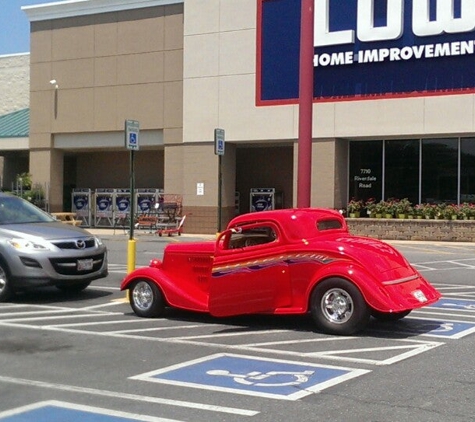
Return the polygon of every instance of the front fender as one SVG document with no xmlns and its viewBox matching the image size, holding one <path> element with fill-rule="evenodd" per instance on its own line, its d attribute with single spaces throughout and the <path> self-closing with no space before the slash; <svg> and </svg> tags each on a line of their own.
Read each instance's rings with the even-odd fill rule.
<svg viewBox="0 0 475 422">
<path fill-rule="evenodd" d="M 156 279 L 158 278 L 156 273 L 157 269 L 153 269 L 149 267 L 142 267 L 144 268 L 139 268 L 129 273 L 122 281 L 120 286 L 120 290 L 123 291 L 129 289 L 134 282 L 139 279 L 149 279 L 155 283 L 160 286 Z"/>
<path fill-rule="evenodd" d="M 208 312 L 208 295 L 198 289 L 194 289 L 189 283 L 183 282 L 183 280 L 172 280 L 162 268 L 144 267 L 135 270 L 125 277 L 121 284 L 120 289 L 125 290 L 131 288 L 135 281 L 146 279 L 156 284 L 160 289 L 168 306 L 189 310 L 203 312 Z"/>
<path fill-rule="evenodd" d="M 367 304 L 372 308 L 378 311 L 385 312 L 400 312 L 417 308 L 436 302 L 441 296 L 439 292 L 434 288 L 419 274 L 415 271 L 413 276 L 405 279 L 384 282 L 380 280 L 360 266 L 348 263 L 344 265 L 329 265 L 319 272 L 315 282 L 310 286 L 307 296 L 309 298 L 314 287 L 323 280 L 333 277 L 339 277 L 347 279 L 356 285 L 362 294 Z"/>
</svg>

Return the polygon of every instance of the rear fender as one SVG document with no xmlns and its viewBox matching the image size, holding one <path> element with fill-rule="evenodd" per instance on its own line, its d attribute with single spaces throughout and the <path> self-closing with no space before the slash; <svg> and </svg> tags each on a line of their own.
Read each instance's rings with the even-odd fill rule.
<svg viewBox="0 0 475 422">
<path fill-rule="evenodd" d="M 383 312 L 396 312 L 414 308 L 417 306 L 407 306 L 407 295 L 400 295 L 397 291 L 390 289 L 370 273 L 363 268 L 353 264 L 344 265 L 338 264 L 336 265 L 327 265 L 323 270 L 318 272 L 316 280 L 309 288 L 307 295 L 310 301 L 311 294 L 316 285 L 325 279 L 337 277 L 346 279 L 354 284 L 360 291 L 368 305 L 374 309 Z"/>
</svg>

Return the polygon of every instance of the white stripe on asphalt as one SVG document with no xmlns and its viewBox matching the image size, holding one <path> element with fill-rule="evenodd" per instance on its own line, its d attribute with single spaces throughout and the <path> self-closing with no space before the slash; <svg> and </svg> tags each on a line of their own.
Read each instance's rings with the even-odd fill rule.
<svg viewBox="0 0 475 422">
<path fill-rule="evenodd" d="M 135 401 L 189 408 L 214 412 L 223 413 L 235 414 L 243 416 L 254 416 L 261 413 L 257 411 L 204 404 L 200 403 L 176 400 L 166 399 L 148 396 L 144 396 L 119 392 L 82 387 L 60 384 L 56 384 L 40 381 L 2 376 L 0 376 L 0 382 L 44 388 L 76 393 L 96 395 L 97 396 L 126 399 Z"/>
</svg>

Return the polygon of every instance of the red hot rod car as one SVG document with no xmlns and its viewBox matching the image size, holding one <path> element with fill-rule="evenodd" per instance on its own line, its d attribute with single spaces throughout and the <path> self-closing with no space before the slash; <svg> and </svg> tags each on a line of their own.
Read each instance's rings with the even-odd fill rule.
<svg viewBox="0 0 475 422">
<path fill-rule="evenodd" d="M 349 234 L 345 219 L 336 211 L 324 209 L 287 209 L 246 214 L 234 218 L 215 241 L 169 244 L 165 249 L 163 261 L 153 258 L 149 267 L 139 268 L 127 275 L 121 285 L 122 290 L 128 289 L 131 307 L 139 317 L 157 317 L 168 307 L 208 313 L 214 316 L 221 317 L 255 313 L 276 314 L 305 314 L 310 312 L 319 330 L 332 334 L 351 334 L 365 327 L 371 316 L 379 319 L 394 320 L 404 317 L 412 310 L 436 302 L 440 297 L 439 292 L 422 277 L 396 249 L 381 241 Z"/>
</svg>

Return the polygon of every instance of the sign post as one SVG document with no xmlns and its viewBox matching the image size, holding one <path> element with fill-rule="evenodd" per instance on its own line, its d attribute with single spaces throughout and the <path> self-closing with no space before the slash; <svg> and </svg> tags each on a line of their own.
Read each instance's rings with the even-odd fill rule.
<svg viewBox="0 0 475 422">
<path fill-rule="evenodd" d="M 134 152 L 139 149 L 139 122 L 134 120 L 125 120 L 125 147 L 130 150 L 130 192 L 131 196 L 130 209 L 130 226 L 129 231 L 128 254 L 127 267 L 128 273 L 132 272 L 135 268 L 136 247 L 134 237 L 135 195 L 135 174 L 134 165 L 135 157 Z"/>
<path fill-rule="evenodd" d="M 224 154 L 225 150 L 225 133 L 224 129 L 216 128 L 214 132 L 215 155 L 218 155 L 218 220 L 217 229 L 218 233 L 221 232 L 222 224 L 222 158 Z"/>
</svg>

